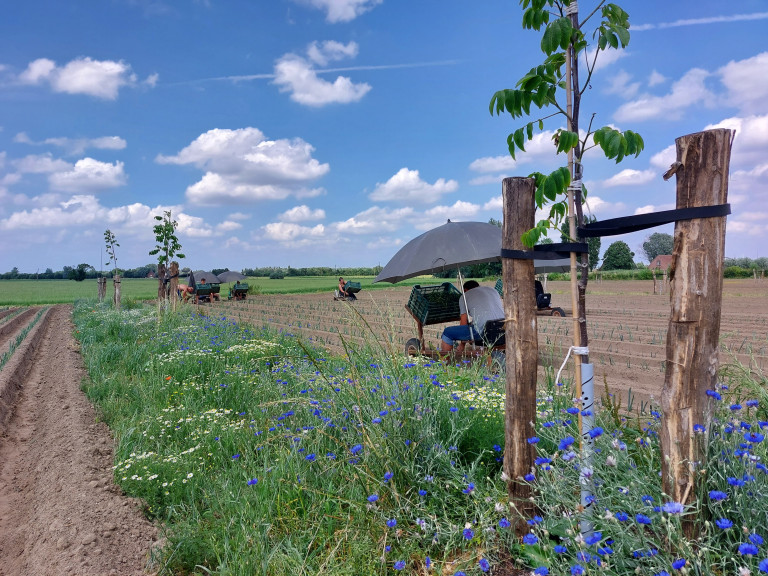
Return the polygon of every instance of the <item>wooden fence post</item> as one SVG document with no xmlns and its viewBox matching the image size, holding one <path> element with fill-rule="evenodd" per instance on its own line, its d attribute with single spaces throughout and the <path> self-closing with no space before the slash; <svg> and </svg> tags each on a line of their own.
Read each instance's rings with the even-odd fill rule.
<svg viewBox="0 0 768 576">
<path fill-rule="evenodd" d="M 535 445 L 526 441 L 536 432 L 531 424 L 536 421 L 536 398 L 538 355 L 537 320 L 535 306 L 534 260 L 504 259 L 502 264 L 506 326 L 506 379 L 504 471 L 508 478 L 508 491 L 510 502 L 514 504 L 523 518 L 516 518 L 515 531 L 519 536 L 530 530 L 525 520 L 533 515 L 536 506 L 530 501 L 531 489 L 518 480 L 532 471 L 536 454 Z M 503 222 L 502 249 L 527 250 L 521 240 L 522 234 L 535 226 L 535 180 L 528 178 L 504 178 L 503 183 Z"/>
<path fill-rule="evenodd" d="M 121 281 L 120 276 L 116 274 L 113 278 L 114 290 L 114 306 L 118 311 L 121 307 Z"/>
<path fill-rule="evenodd" d="M 178 299 L 177 292 L 178 285 L 179 265 L 178 261 L 172 261 L 170 267 L 170 280 L 166 292 L 171 302 L 171 308 L 174 312 L 176 309 Z"/>
<path fill-rule="evenodd" d="M 669 274 L 671 310 L 667 339 L 665 380 L 661 398 L 663 414 L 661 433 L 663 490 L 675 502 L 685 503 L 693 500 L 697 470 L 706 458 L 705 434 L 698 443 L 693 432 L 695 425 L 709 426 L 711 418 L 706 390 L 715 388 L 719 363 L 718 346 L 721 311 L 726 217 L 714 217 L 680 221 L 675 224 L 673 256 Z M 727 200 L 727 193 L 732 131 L 723 128 L 680 137 L 676 140 L 677 154 L 677 209 L 724 204 Z"/>
<path fill-rule="evenodd" d="M 106 277 L 99 277 L 97 283 L 98 281 L 98 300 L 100 303 L 104 301 L 106 293 Z"/>
</svg>

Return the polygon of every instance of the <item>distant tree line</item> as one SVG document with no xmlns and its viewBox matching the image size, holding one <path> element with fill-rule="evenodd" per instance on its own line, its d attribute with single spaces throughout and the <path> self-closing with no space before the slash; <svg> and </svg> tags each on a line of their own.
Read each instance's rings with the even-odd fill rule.
<svg viewBox="0 0 768 576">
<path fill-rule="evenodd" d="M 108 271 L 100 272 L 88 264 L 83 263 L 75 266 L 64 266 L 62 270 L 54 271 L 50 268 L 32 273 L 24 272 L 19 272 L 18 268 L 14 267 L 11 271 L 0 274 L 0 279 L 37 279 L 42 280 L 69 279 L 79 281 L 87 279 L 94 279 L 103 276 L 111 279 L 115 271 Z M 149 264 L 132 269 L 116 269 L 122 278 L 146 278 L 151 272 L 153 275 L 157 273 L 157 264 Z"/>
<path fill-rule="evenodd" d="M 242 272 L 244 275 L 252 277 L 270 277 L 274 278 L 279 277 L 326 276 L 376 276 L 381 270 L 382 266 L 376 266 L 371 268 L 367 267 L 335 268 L 337 267 L 314 267 L 296 268 L 289 266 L 285 268 L 278 267 L 243 268 Z M 216 274 L 226 271 L 225 269 L 215 269 L 211 271 Z"/>
</svg>

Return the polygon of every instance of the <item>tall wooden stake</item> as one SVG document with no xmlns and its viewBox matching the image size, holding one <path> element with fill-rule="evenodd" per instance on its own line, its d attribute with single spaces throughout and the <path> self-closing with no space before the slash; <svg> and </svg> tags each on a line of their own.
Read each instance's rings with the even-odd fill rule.
<svg viewBox="0 0 768 576">
<path fill-rule="evenodd" d="M 709 426 L 711 415 L 706 390 L 715 388 L 719 363 L 718 350 L 721 310 L 726 217 L 716 217 L 676 222 L 675 227 L 673 257 L 669 275 L 670 281 L 671 314 L 668 328 L 665 379 L 661 400 L 663 415 L 661 431 L 663 491 L 673 500 L 682 503 L 693 501 L 696 475 L 706 456 L 705 435 L 697 443 L 693 430 L 695 425 Z M 677 139 L 677 209 L 726 204 L 732 132 L 723 128 L 684 136 Z"/>
<path fill-rule="evenodd" d="M 516 519 L 515 530 L 519 536 L 530 530 L 525 520 L 533 515 L 536 506 L 530 501 L 531 490 L 518 480 L 532 471 L 536 454 L 535 445 L 526 441 L 535 434 L 532 424 L 536 419 L 536 397 L 538 358 L 538 348 L 534 264 L 532 260 L 504 259 L 503 264 L 504 307 L 506 322 L 506 372 L 504 471 L 508 478 L 508 491 L 510 500 L 521 514 L 523 519 Z M 526 250 L 520 236 L 535 226 L 535 180 L 528 178 L 505 178 L 503 182 L 503 224 L 502 249 Z"/>
</svg>

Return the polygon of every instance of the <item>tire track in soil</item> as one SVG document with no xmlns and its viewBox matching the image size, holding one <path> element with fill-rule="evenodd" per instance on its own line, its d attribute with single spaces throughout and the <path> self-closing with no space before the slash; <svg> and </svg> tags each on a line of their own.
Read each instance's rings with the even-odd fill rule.
<svg viewBox="0 0 768 576">
<path fill-rule="evenodd" d="M 73 333 L 71 306 L 53 306 L 40 346 L 31 363 L 6 432 L 0 440 L 0 576 L 111 575 L 139 576 L 152 573 L 146 569 L 151 549 L 157 542 L 157 529 L 142 515 L 139 501 L 125 497 L 113 482 L 113 441 L 106 424 L 97 421 L 96 412 L 79 387 L 86 374 Z"/>
</svg>

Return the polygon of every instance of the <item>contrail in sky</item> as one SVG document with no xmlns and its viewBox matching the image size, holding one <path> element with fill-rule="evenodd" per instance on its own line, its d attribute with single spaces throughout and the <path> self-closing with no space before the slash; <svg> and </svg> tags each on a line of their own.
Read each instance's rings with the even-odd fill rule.
<svg viewBox="0 0 768 576">
<path fill-rule="evenodd" d="M 683 19 L 672 22 L 653 24 L 643 24 L 636 26 L 631 26 L 631 31 L 642 31 L 647 30 L 699 25 L 719 23 L 725 23 L 743 21 L 750 21 L 768 19 L 768 12 L 760 12 L 749 14 L 740 14 L 728 16 L 719 16 L 691 19 Z"/>
<path fill-rule="evenodd" d="M 310 69 L 317 74 L 359 71 L 382 70 L 412 68 L 454 65 L 463 62 L 460 60 L 447 60 L 443 61 L 425 62 L 400 64 L 372 65 L 365 65 L 345 67 L 320 69 Z M 175 83 L 176 84 L 196 83 L 216 81 L 229 81 L 236 82 L 268 79 L 275 79 L 275 74 L 264 74 L 240 75 L 234 75 L 217 77 L 213 77 Z"/>
</svg>

